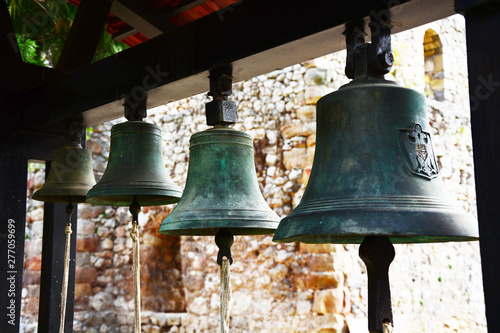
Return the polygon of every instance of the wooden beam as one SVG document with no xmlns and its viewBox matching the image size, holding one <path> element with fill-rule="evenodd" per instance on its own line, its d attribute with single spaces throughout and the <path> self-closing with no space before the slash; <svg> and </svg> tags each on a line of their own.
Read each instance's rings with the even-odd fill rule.
<svg viewBox="0 0 500 333">
<path fill-rule="evenodd" d="M 225 64 L 233 64 L 234 83 L 307 60 L 344 49 L 345 43 L 343 32 L 345 23 L 352 20 L 367 17 L 370 13 L 387 14 L 386 1 L 361 0 L 349 2 L 310 0 L 306 6 L 302 0 L 253 0 L 239 2 L 222 10 L 180 27 L 173 33 L 167 33 L 86 67 L 25 92 L 22 99 L 24 103 L 21 108 L 25 120 L 23 124 L 30 129 L 63 133 L 65 120 L 73 119 L 89 126 L 120 117 L 123 113 L 123 97 L 131 94 L 139 98 L 148 90 L 148 104 L 150 108 L 206 91 L 209 85 L 207 77 L 210 69 Z M 437 20 L 454 14 L 453 0 L 415 0 L 399 4 L 391 9 L 395 33 Z"/>
<path fill-rule="evenodd" d="M 0 223 L 0 265 L 0 289 L 3 295 L 0 298 L 0 307 L 2 310 L 2 319 L 0 322 L 0 332 L 5 333 L 16 333 L 20 331 L 23 274 L 24 266 L 24 253 L 25 233 L 26 211 L 26 196 L 27 180 L 28 160 L 22 157 L 7 154 L 3 151 L 0 151 L 0 187 L 3 189 L 0 192 L 0 218 L 3 223 Z"/>
<path fill-rule="evenodd" d="M 56 69 L 64 71 L 71 71 L 91 63 L 95 53 L 99 41 L 104 30 L 105 25 L 113 0 L 82 0 L 78 8 L 77 12 L 56 67 Z"/>
<path fill-rule="evenodd" d="M 209 1 L 210 0 L 185 0 L 180 2 L 177 6 L 171 8 L 168 12 L 164 14 L 164 17 L 172 17 L 180 14 L 193 8 L 203 4 Z"/>
<path fill-rule="evenodd" d="M 178 27 L 166 19 L 163 18 L 151 8 L 145 6 L 143 2 L 131 0 L 116 0 L 111 8 L 111 12 L 132 27 L 138 32 L 140 32 L 149 38 L 153 38 L 162 34 L 165 32 L 174 30 Z"/>
<path fill-rule="evenodd" d="M 496 153 L 499 147 L 500 137 L 500 115 L 498 111 L 500 107 L 500 38 L 498 34 L 500 27 L 500 3 L 495 1 L 456 0 L 456 10 L 463 13 L 466 19 L 466 31 L 468 66 L 469 91 L 471 114 L 471 122 L 477 204 L 483 284 L 488 332 L 500 332 L 500 286 L 499 282 L 500 268 L 498 261 L 498 253 L 500 253 L 500 229 L 498 223 L 498 219 L 500 215 L 500 155 Z"/>
<path fill-rule="evenodd" d="M 112 35 L 112 39 L 115 41 L 120 41 L 139 32 L 138 30 L 132 27 L 127 27 Z"/>
<path fill-rule="evenodd" d="M 0 1 L 0 61 L 4 64 L 7 62 L 22 62 L 22 57 L 18 45 L 17 40 L 10 16 L 7 6 L 6 1 Z"/>
</svg>

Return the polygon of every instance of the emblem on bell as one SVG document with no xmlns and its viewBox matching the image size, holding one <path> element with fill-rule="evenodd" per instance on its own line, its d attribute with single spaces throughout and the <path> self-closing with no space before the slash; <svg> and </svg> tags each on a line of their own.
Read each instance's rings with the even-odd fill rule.
<svg viewBox="0 0 500 333">
<path fill-rule="evenodd" d="M 422 126 L 416 122 L 411 129 L 399 129 L 400 142 L 405 154 L 407 166 L 412 173 L 430 179 L 437 177 L 439 172 L 432 146 L 430 133 L 423 131 Z"/>
</svg>

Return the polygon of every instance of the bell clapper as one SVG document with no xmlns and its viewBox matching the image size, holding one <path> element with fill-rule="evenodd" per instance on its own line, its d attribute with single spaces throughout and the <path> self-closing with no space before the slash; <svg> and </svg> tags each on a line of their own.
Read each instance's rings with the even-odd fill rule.
<svg viewBox="0 0 500 333">
<path fill-rule="evenodd" d="M 395 256 L 395 251 L 390 239 L 386 236 L 366 236 L 363 241 L 359 249 L 359 255 L 367 267 L 368 283 L 368 324 L 370 333 L 383 333 L 392 332 L 393 321 L 390 288 L 388 272 L 389 272 L 389 267 Z"/>
<path fill-rule="evenodd" d="M 221 282 L 220 301 L 220 321 L 221 333 L 229 333 L 229 310 L 231 297 L 230 278 L 230 266 L 233 262 L 231 251 L 231 247 L 234 242 L 234 236 L 227 228 L 220 228 L 215 237 L 216 244 L 219 248 L 217 262 L 220 266 L 220 278 Z"/>
<path fill-rule="evenodd" d="M 141 207 L 137 200 L 137 196 L 134 194 L 132 203 L 130 206 L 130 212 L 132 215 L 132 229 L 130 235 L 132 239 L 133 255 L 133 274 L 134 296 L 134 320 L 135 326 L 134 332 L 139 333 L 141 332 L 141 305 L 140 282 L 140 269 L 139 246 L 139 236 L 138 217 Z"/>
</svg>

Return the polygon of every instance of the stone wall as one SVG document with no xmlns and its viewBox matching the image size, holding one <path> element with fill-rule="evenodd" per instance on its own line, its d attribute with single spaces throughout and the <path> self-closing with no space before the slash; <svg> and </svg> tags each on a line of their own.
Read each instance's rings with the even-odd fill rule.
<svg viewBox="0 0 500 333">
<path fill-rule="evenodd" d="M 271 236 L 237 236 L 233 248 L 234 263 L 231 267 L 232 301 L 230 332 L 366 332 L 367 290 L 366 269 L 357 254 L 358 245 L 308 245 L 300 243 L 274 244 Z M 284 218 L 300 200 L 310 175 L 316 139 L 315 104 L 320 97 L 348 82 L 344 74 L 345 52 L 340 52 L 234 84 L 232 98 L 238 105 L 239 123 L 234 126 L 254 136 L 255 159 L 259 185 L 270 207 Z M 166 237 L 157 234 L 159 224 L 174 206 L 147 208 L 140 214 L 143 323 L 143 332 L 215 332 L 218 326 L 219 270 L 216 261 L 217 248 L 212 237 Z M 474 242 L 456 244 L 396 245 L 396 258 L 391 267 L 390 273 L 395 324 L 397 332 L 486 332 L 478 244 Z M 393 36 L 396 64 L 388 77 L 423 93 L 426 87 L 424 63 L 424 33 L 431 28 L 441 37 L 443 57 L 443 100 L 428 99 L 428 114 L 433 133 L 433 141 L 443 180 L 451 194 L 465 210 L 475 215 L 475 197 L 468 107 L 467 72 L 465 56 L 464 23 L 461 17 L 454 17 Z M 80 206 L 79 213 L 75 323 L 74 332 L 131 332 L 133 321 L 130 218 L 126 208 Z M 173 180 L 183 188 L 185 182 L 189 156 L 189 139 L 192 134 L 209 128 L 205 125 L 204 105 L 209 99 L 203 94 L 151 110 L 148 120 L 162 127 L 165 164 Z M 43 209 L 42 205 L 30 200 L 28 204 L 23 313 L 24 332 L 33 332 L 37 320 Z M 103 173 L 109 153 L 109 131 L 112 125 L 124 121 L 120 119 L 93 128 L 87 147 L 93 151 L 94 167 L 97 180 Z M 35 165 L 32 170 L 28 195 L 43 184 L 43 166 Z"/>
</svg>

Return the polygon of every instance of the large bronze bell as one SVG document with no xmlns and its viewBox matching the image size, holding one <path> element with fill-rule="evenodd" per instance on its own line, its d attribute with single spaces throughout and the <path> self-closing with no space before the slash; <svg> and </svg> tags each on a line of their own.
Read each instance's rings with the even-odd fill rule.
<svg viewBox="0 0 500 333">
<path fill-rule="evenodd" d="M 301 202 L 280 224 L 274 237 L 274 241 L 283 242 L 299 241 L 307 243 L 361 243 L 367 235 L 388 236 L 393 243 L 411 243 L 477 240 L 478 233 L 475 219 L 458 208 L 450 199 L 438 174 L 438 169 L 428 129 L 424 95 L 384 79 L 352 81 L 338 90 L 320 99 L 317 104 L 317 139 L 315 156 L 311 176 Z"/>
<path fill-rule="evenodd" d="M 140 206 L 150 206 L 174 203 L 178 201 L 182 193 L 180 189 L 168 176 L 163 160 L 161 144 L 161 130 L 158 126 L 142 121 L 129 121 L 116 125 L 111 130 L 111 139 L 109 159 L 106 169 L 100 181 L 89 192 L 87 196 L 87 202 L 93 204 L 119 206 L 129 206 L 134 200 L 135 195 Z"/>
<path fill-rule="evenodd" d="M 250 135 L 227 127 L 217 127 L 193 135 L 190 140 L 190 156 L 187 180 L 183 195 L 175 209 L 164 219 L 158 233 L 174 235 L 215 235 L 219 229 L 224 228 L 234 235 L 267 234 L 273 233 L 279 222 L 279 217 L 269 208 L 260 191 L 257 181 L 253 152 L 253 143 Z"/>
<path fill-rule="evenodd" d="M 66 203 L 70 201 L 77 203 L 85 202 L 87 193 L 95 183 L 92 166 L 92 156 L 91 152 L 79 146 L 67 144 L 63 147 L 56 150 L 53 154 L 50 171 L 46 181 L 42 188 L 37 191 L 33 194 L 33 199 L 46 202 L 61 202 Z"/>
</svg>

